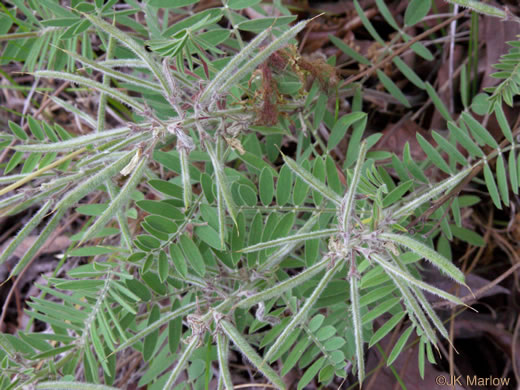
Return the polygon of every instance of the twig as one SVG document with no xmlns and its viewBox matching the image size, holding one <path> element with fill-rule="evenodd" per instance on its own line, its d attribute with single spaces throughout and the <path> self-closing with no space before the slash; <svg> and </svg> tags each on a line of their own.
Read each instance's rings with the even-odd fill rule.
<svg viewBox="0 0 520 390">
<path fill-rule="evenodd" d="M 383 67 L 388 63 L 392 61 L 393 58 L 401 54 L 405 51 L 415 43 L 450 24 L 452 22 L 460 18 L 466 14 L 465 10 L 430 29 L 418 35 L 409 41 L 404 45 L 383 60 L 379 63 L 374 65 L 370 68 L 356 75 L 351 77 L 344 82 L 340 87 L 340 88 L 345 86 L 365 77 L 373 74 L 377 70 Z"/>
<path fill-rule="evenodd" d="M 501 282 L 516 271 L 516 270 L 520 268 L 520 262 L 514 265 L 508 270 L 485 286 L 476 291 L 474 294 L 470 294 L 460 299 L 464 303 L 470 302 L 472 300 L 477 299 L 482 296 L 488 291 L 496 285 Z M 439 308 L 446 307 L 450 308 L 456 306 L 454 303 L 447 301 L 441 301 L 432 305 L 433 308 Z"/>
</svg>

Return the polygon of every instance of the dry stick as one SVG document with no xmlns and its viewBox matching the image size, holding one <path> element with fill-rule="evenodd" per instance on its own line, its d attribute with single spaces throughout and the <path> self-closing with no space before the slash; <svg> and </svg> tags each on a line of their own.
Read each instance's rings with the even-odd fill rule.
<svg viewBox="0 0 520 390">
<path fill-rule="evenodd" d="M 46 107 L 52 102 L 52 99 L 48 98 L 46 94 L 47 99 L 44 100 L 41 105 L 38 109 L 32 116 L 36 117 L 41 114 Z M 70 84 L 71 83 L 67 81 L 58 88 L 52 95 L 54 97 L 58 95 L 66 89 Z M 28 123 L 26 123 L 23 128 L 26 131 L 29 127 Z"/>
<path fill-rule="evenodd" d="M 517 321 L 514 330 L 513 334 L 512 351 L 512 357 L 511 359 L 513 371 L 516 379 L 517 383 L 520 383 L 520 376 L 518 364 L 518 361 L 516 357 L 516 345 L 518 337 L 520 325 L 520 313 L 517 318 Z"/>
<path fill-rule="evenodd" d="M 69 160 L 86 151 L 88 147 L 83 147 L 57 160 L 52 163 L 41 168 L 26 176 L 22 179 L 12 184 L 5 187 L 0 190 L 0 196 L 18 188 L 36 178 L 42 174 L 58 166 L 64 162 Z"/>
<path fill-rule="evenodd" d="M 450 24 L 450 30 L 449 53 L 449 86 L 448 84 L 450 99 L 449 103 L 450 105 L 450 113 L 454 113 L 454 96 L 453 92 L 454 92 L 453 86 L 454 56 L 455 37 L 456 29 L 456 19 Z M 458 13 L 459 7 L 457 3 L 454 7 L 454 14 Z"/>
<path fill-rule="evenodd" d="M 478 298 L 483 295 L 492 288 L 496 285 L 501 282 L 516 271 L 516 270 L 520 268 L 520 261 L 514 265 L 508 270 L 485 286 L 481 288 L 472 294 L 467 295 L 464 297 L 460 298 L 463 303 L 465 303 Z M 453 303 L 448 301 L 441 301 L 432 305 L 432 308 L 453 307 L 457 305 Z"/>
<path fill-rule="evenodd" d="M 388 63 L 392 61 L 393 58 L 401 54 L 405 51 L 415 43 L 450 24 L 451 22 L 460 18 L 466 14 L 466 11 L 464 11 L 450 18 L 436 26 L 422 33 L 415 37 L 383 60 L 377 64 L 366 70 L 356 75 L 351 77 L 344 82 L 340 87 L 343 87 L 366 76 L 372 75 L 375 71 L 384 66 Z"/>
<path fill-rule="evenodd" d="M 128 382 L 131 378 L 132 374 L 133 374 L 137 371 L 136 370 L 140 363 L 142 363 L 143 359 L 137 357 L 140 357 L 141 353 L 137 351 L 129 357 L 133 360 L 128 363 L 132 363 L 128 368 L 125 374 L 119 381 L 118 386 L 122 389 L 124 385 L 128 385 L 127 381 Z"/>
<path fill-rule="evenodd" d="M 514 263 L 518 263 L 520 262 L 520 258 L 519 256 L 509 242 L 505 239 L 499 234 L 497 232 L 493 231 L 492 233 L 494 237 L 497 241 L 498 245 L 501 246 L 504 251 L 505 252 L 509 252 L 511 256 L 515 259 Z M 519 285 L 518 277 L 516 273 L 514 274 L 515 280 L 515 286 L 518 292 L 520 290 Z"/>
<path fill-rule="evenodd" d="M 340 33 L 346 33 L 357 28 L 362 26 L 362 22 L 360 17 L 356 15 L 356 17 L 348 22 L 340 31 Z M 369 20 L 380 12 L 375 8 L 374 8 L 364 11 L 365 17 Z"/>
<path fill-rule="evenodd" d="M 314 23 L 311 23 L 308 28 L 309 29 L 306 29 L 305 33 L 300 43 L 298 50 L 299 53 L 301 53 L 306 42 L 314 26 Z"/>
</svg>

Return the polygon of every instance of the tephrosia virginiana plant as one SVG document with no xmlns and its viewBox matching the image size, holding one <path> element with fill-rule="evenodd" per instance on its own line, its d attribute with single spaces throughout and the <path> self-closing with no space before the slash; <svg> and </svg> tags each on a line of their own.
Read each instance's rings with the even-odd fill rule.
<svg viewBox="0 0 520 390">
<path fill-rule="evenodd" d="M 422 281 L 418 266 L 423 259 L 462 286 L 466 278 L 454 262 L 433 248 L 433 238 L 464 234 L 459 211 L 470 201 L 458 195 L 462 187 L 483 169 L 485 183 L 497 208 L 509 203 L 509 189 L 518 194 L 517 140 L 502 110 L 502 99 L 510 104 L 516 91 L 518 62 L 504 61 L 504 84 L 495 89 L 489 109 L 495 113 L 506 140 L 500 144 L 467 110 L 455 121 L 430 83 L 423 81 L 399 56 L 407 47 L 426 59 L 431 51 L 405 33 L 382 1 L 375 1 L 382 16 L 407 46 L 396 51 L 380 37 L 356 0 L 354 4 L 363 26 L 386 49 L 378 65 L 333 36 L 331 42 L 365 67 L 365 75 L 340 82 L 333 61 L 299 55 L 296 38 L 308 25 L 308 20 L 290 25 L 296 18 L 278 1 L 270 6 L 283 16 L 269 17 L 256 0 L 224 0 L 222 6 L 198 11 L 195 0 L 172 5 L 166 0 L 76 2 L 69 8 L 47 0 L 41 2 L 14 0 L 2 8 L 2 16 L 14 17 L 17 25 L 5 36 L 4 57 L 30 40 L 31 54 L 18 56 L 35 80 L 61 80 L 97 98 L 97 117 L 55 95 L 50 99 L 89 129 L 75 137 L 55 122 L 26 116 L 26 126 L 11 122 L 1 135 L 11 159 L 3 168 L 0 206 L 4 216 L 36 210 L 0 256 L 0 264 L 5 263 L 30 234 L 38 235 L 10 271 L 11 281 L 30 267 L 46 243 L 58 236 L 73 212 L 82 225 L 54 272 L 37 285 L 41 294 L 27 302 L 29 323 L 18 335 L 0 334 L 1 388 L 102 389 L 124 385 L 117 381 L 122 364 L 132 358 L 139 385 L 150 389 L 203 388 L 216 376 L 219 388 L 233 389 L 230 359 L 238 353 L 274 387 L 286 388 L 285 376 L 297 365 L 304 372 L 297 384 L 299 390 L 316 377 L 322 385 L 352 372 L 360 383 L 365 379 L 365 352 L 402 323 L 404 330 L 385 362 L 391 366 L 414 333 L 419 338 L 419 366 L 423 373 L 425 358 L 448 333 L 424 292 L 457 305 L 465 305 L 460 298 Z M 375 75 L 396 103 L 410 108 L 408 98 L 379 67 L 392 61 L 405 77 L 427 95 L 447 122 L 449 135 L 432 132 L 437 147 L 418 134 L 418 142 L 429 159 L 415 162 L 407 143 L 402 157 L 371 150 L 381 134 L 363 135 L 368 119 L 362 108 L 364 89 L 360 77 Z M 406 12 L 405 24 L 417 24 L 430 9 L 414 1 Z M 338 118 L 328 101 L 352 96 L 349 112 Z M 343 167 L 333 158 L 333 151 L 351 128 Z M 253 6 L 260 18 L 248 20 L 240 10 Z M 386 312 L 391 317 L 376 330 L 373 321 Z M 431 180 L 426 172 L 432 168 L 442 173 L 442 180 Z M 34 321 L 45 323 L 45 332 L 33 332 Z M 108 129 L 107 112 L 121 124 Z M 287 140 L 296 142 L 296 150 L 285 147 Z M 439 29 L 461 16 L 457 16 L 439 25 Z"/>
</svg>

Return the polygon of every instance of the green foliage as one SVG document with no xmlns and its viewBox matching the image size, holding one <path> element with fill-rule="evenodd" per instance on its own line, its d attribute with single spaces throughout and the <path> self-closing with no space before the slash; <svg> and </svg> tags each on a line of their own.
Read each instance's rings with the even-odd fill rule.
<svg viewBox="0 0 520 390">
<path fill-rule="evenodd" d="M 486 89 L 487 92 L 491 93 L 490 99 L 491 107 L 495 109 L 500 109 L 503 101 L 509 106 L 513 106 L 513 97 L 519 94 L 520 86 L 520 41 L 510 41 L 506 43 L 511 46 L 508 53 L 501 56 L 499 63 L 493 66 L 498 70 L 490 76 L 502 80 L 498 86 Z"/>
<path fill-rule="evenodd" d="M 41 2 L 14 0 L 1 11 L 10 22 L 2 54 L 19 62 L 36 77 L 66 80 L 101 96 L 96 119 L 58 98 L 53 101 L 94 129 L 86 135 L 74 136 L 58 125 L 27 116 L 27 129 L 11 121 L 0 135 L 11 159 L 3 167 L 0 209 L 2 215 L 15 215 L 39 207 L 24 228 L 19 231 L 0 257 L 3 264 L 31 233 L 39 235 L 10 272 L 9 279 L 22 273 L 74 209 L 84 220 L 53 276 L 38 287 L 42 294 L 28 302 L 31 324 L 16 336 L 0 334 L 0 389 L 43 388 L 106 389 L 117 387 L 116 370 L 131 352 L 141 357 L 139 385 L 152 389 L 203 388 L 213 376 L 210 366 L 218 362 L 220 387 L 230 389 L 234 385 L 229 362 L 241 358 L 278 388 L 286 388 L 283 377 L 295 368 L 303 371 L 296 388 L 301 389 L 314 380 L 324 385 L 352 371 L 361 383 L 366 377 L 364 353 L 406 320 L 406 328 L 386 360 L 391 365 L 413 337 L 420 337 L 419 366 L 424 373 L 424 356 L 447 332 L 423 291 L 460 305 L 462 300 L 422 281 L 419 260 L 424 259 L 461 285 L 465 276 L 450 259 L 434 250 L 433 237 L 457 238 L 475 245 L 483 245 L 483 238 L 461 226 L 460 210 L 478 199 L 459 197 L 459 185 L 481 168 L 488 193 L 498 209 L 510 202 L 509 191 L 517 194 L 520 181 L 516 139 L 502 110 L 502 99 L 510 105 L 518 90 L 517 49 L 501 60 L 497 77 L 504 79 L 489 98 L 506 142 L 499 144 L 483 125 L 466 110 L 455 122 L 435 89 L 396 56 L 392 62 L 410 82 L 425 92 L 448 123 L 448 136 L 433 131 L 434 144 L 418 134 L 418 142 L 428 159 L 415 162 L 407 143 L 402 156 L 371 150 L 381 135 L 364 136 L 368 115 L 362 111 L 363 84 L 353 85 L 352 112 L 338 118 L 326 102 L 343 88 L 333 84 L 333 68 L 323 61 L 313 63 L 300 56 L 293 43 L 308 21 L 288 25 L 295 19 L 284 6 L 274 2 L 284 17 L 269 18 L 255 0 L 223 1 L 223 6 L 196 12 L 194 0 L 176 1 L 151 0 L 140 6 L 128 0 L 124 9 L 114 8 L 115 1 L 73 2 L 68 9 L 51 0 Z M 395 103 L 410 108 L 410 98 L 380 69 L 373 72 Z M 430 11 L 430 2 L 412 1 L 405 13 L 405 25 L 415 25 Z M 354 4 L 365 28 L 390 56 L 394 53 L 364 14 L 357 0 Z M 382 16 L 405 42 L 411 39 L 397 23 L 383 1 L 375 1 Z M 368 67 L 373 63 L 333 36 L 330 41 L 348 56 Z M 107 130 L 105 115 L 108 109 L 129 120 L 127 125 Z M 343 168 L 337 166 L 332 153 L 348 134 L 349 139 Z M 251 6 L 264 17 L 252 20 L 235 11 Z M 432 55 L 419 41 L 410 47 L 426 60 Z M 34 319 L 45 323 L 47 333 L 29 332 Z M 285 139 L 298 140 L 296 152 L 282 151 Z M 477 96 L 470 107 L 486 108 L 486 96 Z M 375 331 L 374 320 L 386 313 L 390 318 Z M 186 15 L 189 6 L 189 16 L 168 26 L 171 15 Z M 146 24 L 138 24 L 129 16 L 143 12 Z M 444 179 L 436 181 L 428 170 L 442 170 Z M 325 143 L 317 130 L 322 127 L 330 134 Z M 81 76 L 75 73 L 78 64 L 86 67 Z M 102 74 L 102 81 L 94 81 L 91 74 Z M 232 26 L 229 30 L 222 28 L 223 18 Z M 439 201 L 451 197 L 450 208 Z M 87 264 L 74 265 L 80 256 Z M 188 379 L 177 388 L 180 377 Z M 93 42 L 102 42 L 95 52 Z"/>
</svg>

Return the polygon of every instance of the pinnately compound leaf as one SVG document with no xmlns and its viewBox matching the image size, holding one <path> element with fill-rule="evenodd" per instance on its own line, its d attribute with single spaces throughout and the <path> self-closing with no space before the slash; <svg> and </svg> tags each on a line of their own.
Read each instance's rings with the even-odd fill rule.
<svg viewBox="0 0 520 390">
<path fill-rule="evenodd" d="M 113 36 L 135 53 L 147 66 L 158 80 L 166 96 L 172 96 L 174 92 L 170 88 L 165 76 L 162 72 L 161 66 L 154 60 L 146 50 L 131 37 L 127 34 L 114 26 L 108 23 L 96 15 L 84 13 L 83 16 L 100 29 Z"/>
<path fill-rule="evenodd" d="M 228 353 L 229 349 L 229 342 L 226 336 L 221 333 L 217 333 L 217 352 L 219 363 L 220 373 L 224 386 L 226 390 L 233 390 L 233 386 L 231 376 L 229 369 Z"/>
<path fill-rule="evenodd" d="M 189 359 L 199 343 L 199 336 L 195 336 L 189 343 L 185 349 L 183 353 L 179 358 L 174 368 L 173 368 L 167 381 L 163 388 L 166 389 L 171 389 L 179 376 L 182 372 Z"/>
<path fill-rule="evenodd" d="M 338 194 L 331 189 L 325 184 L 320 181 L 295 161 L 289 157 L 282 154 L 283 159 L 289 168 L 305 183 L 321 194 L 328 199 L 339 205 L 342 199 Z"/>
<path fill-rule="evenodd" d="M 406 247 L 415 253 L 416 253 L 432 263 L 447 275 L 459 283 L 464 284 L 464 274 L 449 260 L 431 248 L 420 242 L 408 236 L 389 233 L 383 233 L 380 237 Z"/>
<path fill-rule="evenodd" d="M 309 312 L 316 302 L 321 294 L 337 271 L 344 265 L 345 259 L 336 260 L 335 265 L 325 273 L 311 295 L 297 313 L 293 315 L 291 321 L 287 325 L 271 347 L 269 349 L 264 356 L 264 362 L 267 362 L 278 350 L 284 343 L 291 333 L 295 331 L 297 326 L 305 319 Z"/>
<path fill-rule="evenodd" d="M 357 368 L 358 370 L 358 379 L 361 385 L 362 381 L 363 382 L 365 374 L 364 357 L 364 341 L 362 333 L 362 329 L 360 309 L 359 300 L 359 293 L 357 276 L 353 274 L 350 279 L 351 305 L 352 318 L 353 322 L 355 343 Z M 353 258 L 351 261 L 355 261 Z"/>
<path fill-rule="evenodd" d="M 295 244 L 304 241 L 317 238 L 328 237 L 339 232 L 339 229 L 325 229 L 323 230 L 315 231 L 306 233 L 296 234 L 266 242 L 262 242 L 239 250 L 239 252 L 248 253 L 284 245 L 289 244 Z"/>
<path fill-rule="evenodd" d="M 361 176 L 361 172 L 367 149 L 366 141 L 363 141 L 360 147 L 357 162 L 354 169 L 354 173 L 350 182 L 349 187 L 341 203 L 340 210 L 341 215 L 339 217 L 342 224 L 342 232 L 350 235 L 350 230 L 351 214 L 354 207 L 355 197 L 358 184 Z"/>
<path fill-rule="evenodd" d="M 133 108 L 139 112 L 144 112 L 144 106 L 136 101 L 136 100 L 123 93 L 122 93 L 115 89 L 93 80 L 80 76 L 64 72 L 48 71 L 35 71 L 35 77 L 44 77 L 64 80 L 83 85 L 107 94 Z"/>
<path fill-rule="evenodd" d="M 105 211 L 87 231 L 81 239 L 80 244 L 86 241 L 92 237 L 102 228 L 107 224 L 110 219 L 114 217 L 121 208 L 128 200 L 132 192 L 136 187 L 141 179 L 147 164 L 147 158 L 142 157 L 140 162 L 138 162 L 132 174 L 116 197 L 112 201 Z"/>
<path fill-rule="evenodd" d="M 391 264 L 381 256 L 372 253 L 371 257 L 386 270 L 391 274 L 406 282 L 413 284 L 426 291 L 450 301 L 458 305 L 463 305 L 463 302 L 457 297 L 443 291 L 415 278 L 410 274 L 402 270 Z"/>
<path fill-rule="evenodd" d="M 266 289 L 241 301 L 237 305 L 238 307 L 247 308 L 259 303 L 264 302 L 273 297 L 279 296 L 286 291 L 290 290 L 316 275 L 323 270 L 330 260 L 326 257 L 325 259 L 306 269 L 297 275 L 283 281 L 268 289 Z"/>
<path fill-rule="evenodd" d="M 268 28 L 256 36 L 253 40 L 228 62 L 228 64 L 215 76 L 202 93 L 199 100 L 201 104 L 205 103 L 207 99 L 211 98 L 215 94 L 220 93 L 220 88 L 231 75 L 231 74 L 236 72 L 238 68 L 242 63 L 250 58 L 254 52 L 255 49 L 267 38 L 272 29 Z"/>
<path fill-rule="evenodd" d="M 403 206 L 391 214 L 393 218 L 397 219 L 412 213 L 421 205 L 439 195 L 445 191 L 450 190 L 462 181 L 471 171 L 473 167 L 469 167 L 450 177 L 439 183 L 420 196 L 415 195 L 410 197 L 410 199 L 406 198 L 403 201 Z"/>
<path fill-rule="evenodd" d="M 129 127 L 122 127 L 102 132 L 90 134 L 72 138 L 67 140 L 53 143 L 31 144 L 19 145 L 15 146 L 15 150 L 31 152 L 48 152 L 67 151 L 82 147 L 91 144 L 95 144 L 113 139 L 127 136 L 131 131 Z"/>
<path fill-rule="evenodd" d="M 62 390 L 60 389 L 67 390 L 114 390 L 117 388 L 113 387 L 104 385 L 84 383 L 80 382 L 55 381 L 50 381 L 48 382 L 42 382 L 36 385 L 35 389 L 44 390 Z"/>
<path fill-rule="evenodd" d="M 251 363 L 253 363 L 256 368 L 265 375 L 265 377 L 279 389 L 285 389 L 286 387 L 284 382 L 280 376 L 266 363 L 262 361 L 262 359 L 237 329 L 229 322 L 225 320 L 220 320 L 219 325 L 229 338 Z"/>
<path fill-rule="evenodd" d="M 58 202 L 54 209 L 54 214 L 45 227 L 39 235 L 36 241 L 25 253 L 11 273 L 10 277 L 17 275 L 34 256 L 43 245 L 58 225 L 68 208 L 74 205 L 78 201 L 96 188 L 115 175 L 127 164 L 135 152 L 132 151 L 126 154 L 111 165 L 103 169 L 70 192 Z"/>
</svg>

